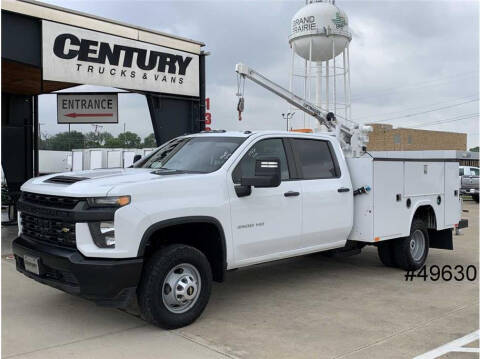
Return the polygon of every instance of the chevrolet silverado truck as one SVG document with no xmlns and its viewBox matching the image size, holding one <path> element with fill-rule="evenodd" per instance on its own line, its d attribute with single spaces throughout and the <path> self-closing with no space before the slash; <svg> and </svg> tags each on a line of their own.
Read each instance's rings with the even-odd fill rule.
<svg viewBox="0 0 480 359">
<path fill-rule="evenodd" d="M 430 248 L 453 249 L 452 228 L 466 223 L 460 221 L 459 174 L 458 162 L 444 157 L 443 152 L 366 152 L 357 157 L 346 158 L 336 137 L 328 133 L 312 134 L 270 131 L 250 132 L 212 131 L 175 138 L 136 162 L 132 168 L 103 169 L 57 174 L 34 178 L 24 184 L 18 205 L 19 236 L 12 242 L 17 270 L 36 281 L 108 306 L 125 307 L 135 296 L 144 319 L 163 328 L 177 328 L 193 322 L 206 307 L 212 288 L 212 281 L 223 281 L 228 270 L 321 251 L 357 253 L 366 245 L 378 246 L 379 258 L 385 265 L 414 271 L 424 266 Z"/>
<path fill-rule="evenodd" d="M 460 191 L 462 195 L 470 195 L 475 202 L 479 202 L 479 167 L 464 166 L 460 166 L 459 171 L 461 178 L 461 186 Z"/>
</svg>

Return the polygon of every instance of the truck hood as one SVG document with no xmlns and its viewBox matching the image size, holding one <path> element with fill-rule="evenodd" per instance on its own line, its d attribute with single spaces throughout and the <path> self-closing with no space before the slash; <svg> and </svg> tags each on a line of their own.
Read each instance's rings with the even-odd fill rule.
<svg viewBox="0 0 480 359">
<path fill-rule="evenodd" d="M 143 182 L 154 181 L 160 181 L 165 178 L 173 176 L 178 177 L 192 176 L 194 174 L 189 174 L 175 171 L 159 170 L 148 168 L 116 168 L 114 169 L 101 169 L 82 171 L 61 173 L 33 178 L 23 184 L 21 188 L 22 191 L 44 194 L 62 196 L 81 197 L 106 196 L 116 186 L 124 184 L 139 184 Z"/>
</svg>

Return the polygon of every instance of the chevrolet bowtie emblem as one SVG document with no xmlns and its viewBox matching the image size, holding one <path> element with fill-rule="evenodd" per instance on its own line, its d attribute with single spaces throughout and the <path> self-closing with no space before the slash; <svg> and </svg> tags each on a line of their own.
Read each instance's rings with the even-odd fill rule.
<svg viewBox="0 0 480 359">
<path fill-rule="evenodd" d="M 70 230 L 70 229 L 66 227 L 62 227 L 64 228 L 61 228 L 61 231 L 65 233 L 69 232 Z"/>
</svg>

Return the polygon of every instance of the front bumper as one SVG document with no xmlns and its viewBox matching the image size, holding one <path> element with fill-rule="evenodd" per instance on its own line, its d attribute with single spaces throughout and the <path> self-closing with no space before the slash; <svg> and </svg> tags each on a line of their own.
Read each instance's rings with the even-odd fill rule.
<svg viewBox="0 0 480 359">
<path fill-rule="evenodd" d="M 81 253 L 74 249 L 63 248 L 56 246 L 37 242 L 22 236 L 15 239 L 12 246 L 15 257 L 17 270 L 27 276 L 39 282 L 72 294 L 94 301 L 100 305 L 118 307 L 125 307 L 136 293 L 136 289 L 140 280 L 143 264 L 143 258 L 123 259 L 92 259 L 84 257 Z M 40 275 L 26 271 L 23 259 L 25 255 L 39 258 Z"/>
<path fill-rule="evenodd" d="M 460 194 L 465 195 L 478 195 L 480 191 L 479 190 L 478 188 L 469 189 L 467 188 L 462 188 L 464 189 L 460 189 Z"/>
</svg>

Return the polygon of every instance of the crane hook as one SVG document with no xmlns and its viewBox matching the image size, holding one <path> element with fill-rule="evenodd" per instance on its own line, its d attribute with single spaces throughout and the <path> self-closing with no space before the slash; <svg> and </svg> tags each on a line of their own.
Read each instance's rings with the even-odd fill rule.
<svg viewBox="0 0 480 359">
<path fill-rule="evenodd" d="M 237 106 L 238 115 L 238 119 L 239 121 L 243 120 L 241 115 L 244 110 L 244 103 L 245 103 L 243 95 L 244 95 L 245 81 L 245 77 L 239 74 L 237 74 L 237 91 L 236 95 L 240 98 L 239 99 Z"/>
<path fill-rule="evenodd" d="M 239 118 L 238 118 L 240 122 L 242 120 L 242 116 L 241 115 L 244 110 L 244 102 L 245 104 L 244 97 L 240 95 L 239 100 L 237 105 L 237 109 Z"/>
</svg>

